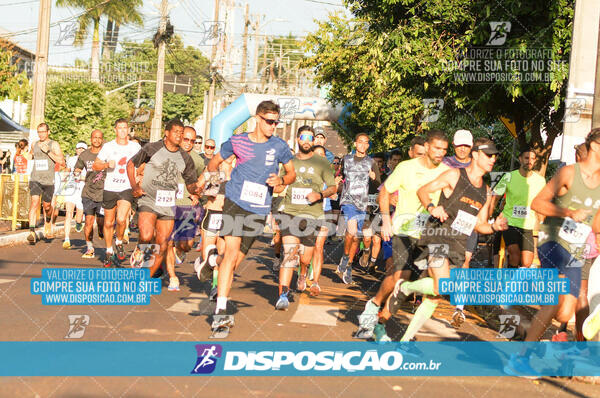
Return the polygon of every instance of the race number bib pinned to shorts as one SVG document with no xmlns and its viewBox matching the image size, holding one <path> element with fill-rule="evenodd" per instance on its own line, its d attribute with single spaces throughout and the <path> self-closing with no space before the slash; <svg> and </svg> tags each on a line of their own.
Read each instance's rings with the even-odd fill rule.
<svg viewBox="0 0 600 398">
<path fill-rule="evenodd" d="M 452 229 L 461 233 L 465 235 L 470 236 L 472 233 L 477 222 L 477 216 L 468 213 L 462 210 L 459 210 L 457 215 L 454 221 L 451 226 Z"/>
<path fill-rule="evenodd" d="M 178 186 L 178 188 L 176 192 L 176 199 L 183 199 L 184 195 L 184 185 L 183 183 L 179 183 Z"/>
<path fill-rule="evenodd" d="M 512 217 L 517 218 L 524 219 L 528 217 L 529 211 L 528 207 L 524 206 L 514 206 L 513 208 Z"/>
<path fill-rule="evenodd" d="M 414 221 L 414 230 L 419 231 L 423 231 L 425 228 L 426 223 L 429 217 L 429 213 L 422 213 L 418 214 Z"/>
<path fill-rule="evenodd" d="M 572 218 L 565 218 L 561 227 L 559 231 L 559 237 L 569 243 L 585 243 L 588 237 L 592 230 L 591 226 L 581 223 L 576 223 Z"/>
<path fill-rule="evenodd" d="M 291 195 L 291 203 L 297 205 L 309 205 L 310 203 L 307 198 L 307 195 L 312 192 L 312 188 L 304 188 L 292 187 Z"/>
<path fill-rule="evenodd" d="M 209 219 L 208 228 L 214 230 L 220 230 L 222 225 L 222 219 L 223 215 L 221 214 L 211 214 Z"/>
<path fill-rule="evenodd" d="M 379 206 L 378 205 L 377 200 L 377 194 L 369 194 L 368 197 L 368 206 L 375 207 Z"/>
<path fill-rule="evenodd" d="M 175 203 L 175 193 L 177 192 L 170 190 L 157 190 L 155 202 L 156 206 L 165 207 L 169 207 L 174 205 Z"/>
<path fill-rule="evenodd" d="M 240 197 L 241 200 L 251 203 L 259 205 L 264 205 L 266 200 L 267 192 L 267 186 L 249 181 L 244 181 Z"/>
<path fill-rule="evenodd" d="M 35 160 L 35 170 L 40 171 L 47 171 L 48 169 L 48 160 L 46 159 L 37 159 L 39 160 Z"/>
</svg>

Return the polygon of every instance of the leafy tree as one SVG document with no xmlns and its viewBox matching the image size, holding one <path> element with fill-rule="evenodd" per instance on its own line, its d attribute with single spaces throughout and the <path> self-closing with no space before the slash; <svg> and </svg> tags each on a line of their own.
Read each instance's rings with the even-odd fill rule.
<svg viewBox="0 0 600 398">
<path fill-rule="evenodd" d="M 139 26 L 143 25 L 142 17 L 140 12 L 140 8 L 143 4 L 143 0 L 122 0 L 116 1 L 94 0 L 56 0 L 57 7 L 75 7 L 84 11 L 82 15 L 78 18 L 79 25 L 75 40 L 75 44 L 81 46 L 92 28 L 91 78 L 91 81 L 100 82 L 100 34 L 99 30 L 101 16 L 106 15 L 113 23 L 120 24 L 133 24 Z"/>
<path fill-rule="evenodd" d="M 269 38 L 265 46 L 264 42 L 259 45 L 258 57 L 259 67 L 259 76 L 265 81 L 274 81 L 279 80 L 280 85 L 286 87 L 292 82 L 295 82 L 295 76 L 290 76 L 291 72 L 298 68 L 294 67 L 304 59 L 304 53 L 302 50 L 302 42 L 290 33 L 286 36 L 282 36 Z"/>
<path fill-rule="evenodd" d="M 129 116 L 129 108 L 122 94 L 117 93 L 107 97 L 102 86 L 93 82 L 71 82 L 67 83 L 54 83 L 49 85 L 46 99 L 45 120 L 48 124 L 54 138 L 66 153 L 73 153 L 76 143 L 81 140 L 88 142 L 91 130 L 98 128 L 103 131 L 107 140 L 114 138 L 112 125 L 117 118 Z"/>
<path fill-rule="evenodd" d="M 19 74 L 17 65 L 13 61 L 14 54 L 10 43 L 0 39 L 0 100 L 7 98 L 17 100 L 19 96 L 22 101 L 26 101 L 30 95 L 30 89 L 27 77 L 24 71 Z"/>
<path fill-rule="evenodd" d="M 373 138 L 380 147 L 406 143 L 412 134 L 431 127 L 424 117 L 427 113 L 423 100 L 429 98 L 444 99 L 443 113 L 461 113 L 471 120 L 465 128 L 483 126 L 492 137 L 501 131 L 488 129 L 502 116 L 512 118 L 517 126 L 519 146 L 530 145 L 538 152 L 540 169 L 544 172 L 553 142 L 561 130 L 572 29 L 574 0 L 554 0 L 543 2 L 528 0 L 507 0 L 497 7 L 484 0 L 346 0 L 347 4 L 355 17 L 349 20 L 337 14 L 320 23 L 318 31 L 308 37 L 307 48 L 313 55 L 305 65 L 314 67 L 317 83 L 331 85 L 330 96 L 334 102 L 352 103 L 354 110 L 348 121 L 364 131 L 374 131 Z M 529 50 L 539 48 L 552 49 L 544 60 L 558 66 L 547 81 L 529 84 L 504 78 L 470 85 L 456 78 L 455 62 L 470 48 L 484 48 L 491 37 L 490 21 L 509 21 L 513 25 L 503 46 L 490 48 Z M 519 67 L 509 67 L 507 73 L 514 75 Z M 549 134 L 546 142 L 541 138 L 543 129 Z M 528 134 L 523 128 L 532 125 Z"/>
</svg>

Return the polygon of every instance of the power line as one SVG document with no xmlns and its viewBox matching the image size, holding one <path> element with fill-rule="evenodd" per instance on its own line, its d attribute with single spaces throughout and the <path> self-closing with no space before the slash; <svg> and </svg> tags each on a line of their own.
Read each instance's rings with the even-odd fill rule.
<svg viewBox="0 0 600 398">
<path fill-rule="evenodd" d="M 39 3 L 39 0 L 32 0 L 34 1 L 29 1 L 19 2 L 4 4 L 0 4 L 0 7 L 9 6 L 19 5 L 35 3 Z"/>
</svg>

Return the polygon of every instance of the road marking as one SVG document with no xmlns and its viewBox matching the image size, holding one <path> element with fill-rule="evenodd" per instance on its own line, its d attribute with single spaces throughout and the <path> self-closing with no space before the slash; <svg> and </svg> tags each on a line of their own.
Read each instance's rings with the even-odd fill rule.
<svg viewBox="0 0 600 398">
<path fill-rule="evenodd" d="M 16 280 L 6 279 L 0 279 L 0 284 L 5 283 L 7 283 L 15 281 Z"/>
<path fill-rule="evenodd" d="M 303 304 L 301 299 L 297 309 L 290 321 L 290 322 L 322 325 L 329 326 L 336 326 L 339 313 L 339 308 L 335 306 L 317 305 Z"/>
<path fill-rule="evenodd" d="M 180 299 L 180 301 L 176 303 L 167 309 L 169 311 L 185 313 L 192 315 L 208 315 L 212 314 L 210 301 L 206 295 L 207 294 L 193 293 L 187 297 Z"/>
</svg>

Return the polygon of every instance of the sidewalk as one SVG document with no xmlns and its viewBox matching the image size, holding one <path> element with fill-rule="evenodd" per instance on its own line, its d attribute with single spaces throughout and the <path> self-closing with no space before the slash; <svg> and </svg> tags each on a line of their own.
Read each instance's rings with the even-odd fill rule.
<svg viewBox="0 0 600 398">
<path fill-rule="evenodd" d="M 27 237 L 29 234 L 29 229 L 20 229 L 22 230 L 0 232 L 0 247 L 7 247 L 14 246 L 22 244 L 28 244 Z M 62 235 L 64 235 L 64 221 L 56 223 L 55 227 L 54 232 L 55 237 Z M 43 226 L 36 228 L 36 234 L 39 240 L 47 238 L 44 235 L 44 230 Z M 75 223 L 73 220 L 72 225 L 74 229 Z"/>
</svg>

